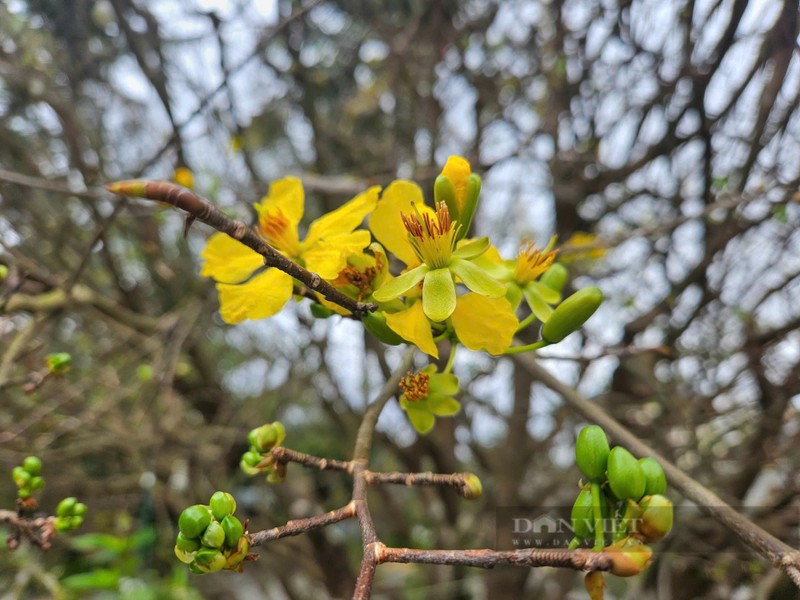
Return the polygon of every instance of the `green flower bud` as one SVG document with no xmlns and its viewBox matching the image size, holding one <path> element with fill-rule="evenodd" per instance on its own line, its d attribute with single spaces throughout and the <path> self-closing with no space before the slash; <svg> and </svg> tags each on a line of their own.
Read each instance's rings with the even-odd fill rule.
<svg viewBox="0 0 800 600">
<path fill-rule="evenodd" d="M 555 263 L 540 277 L 540 282 L 551 289 L 561 294 L 568 278 L 568 270 L 560 263 Z"/>
<path fill-rule="evenodd" d="M 225 533 L 225 544 L 229 547 L 234 549 L 237 545 L 239 540 L 244 533 L 244 529 L 240 521 L 234 515 L 226 515 L 222 521 L 221 525 Z"/>
<path fill-rule="evenodd" d="M 202 572 L 209 573 L 218 571 L 224 568 L 227 562 L 225 557 L 219 550 L 211 548 L 201 548 L 195 555 L 195 563 Z"/>
<path fill-rule="evenodd" d="M 591 286 L 577 291 L 558 305 L 548 320 L 543 326 L 541 333 L 544 340 L 550 343 L 557 343 L 580 328 L 598 308 L 603 300 L 603 295 L 599 288 Z"/>
<path fill-rule="evenodd" d="M 463 486 L 461 489 L 461 495 L 466 499 L 476 499 L 480 497 L 482 493 L 482 484 L 479 478 L 475 474 L 469 473 L 465 473 L 464 478 Z"/>
<path fill-rule="evenodd" d="M 250 431 L 248 435 L 248 441 L 253 448 L 259 452 L 266 452 L 281 443 L 285 437 L 285 430 L 282 424 L 278 422 L 263 425 Z"/>
<path fill-rule="evenodd" d="M 644 493 L 646 484 L 645 475 L 638 461 L 624 447 L 616 446 L 610 452 L 608 457 L 607 474 L 610 487 L 616 498 L 620 500 L 631 499 L 637 502 Z"/>
<path fill-rule="evenodd" d="M 592 539 L 594 536 L 594 522 L 593 503 L 591 490 L 587 489 L 583 489 L 576 499 L 571 511 L 571 522 L 574 534 L 580 538 L 585 539 Z"/>
<path fill-rule="evenodd" d="M 658 461 L 650 456 L 639 460 L 639 463 L 644 473 L 646 481 L 646 485 L 644 495 L 665 494 L 667 485 L 666 477 L 663 469 Z"/>
<path fill-rule="evenodd" d="M 8 266 L 4 264 L 0 264 L 0 282 L 1 282 L 7 278 L 9 271 L 9 270 Z"/>
<path fill-rule="evenodd" d="M 40 476 L 35 476 L 31 478 L 29 486 L 32 490 L 39 490 L 43 488 L 45 484 L 44 478 Z"/>
<path fill-rule="evenodd" d="M 174 553 L 177 558 L 182 562 L 186 564 L 190 564 L 194 561 L 196 556 L 195 551 L 189 551 L 181 549 L 177 543 L 174 547 Z"/>
<path fill-rule="evenodd" d="M 334 314 L 335 314 L 331 309 L 321 304 L 317 303 L 312 303 L 310 306 L 311 313 L 315 318 L 324 319 L 328 318 Z"/>
<path fill-rule="evenodd" d="M 234 497 L 229 493 L 220 491 L 216 491 L 212 496 L 209 503 L 210 508 L 214 517 L 220 521 L 227 515 L 234 513 L 236 509 L 236 503 Z"/>
<path fill-rule="evenodd" d="M 54 522 L 54 527 L 57 532 L 68 532 L 71 528 L 70 517 L 65 517 L 57 516 Z"/>
<path fill-rule="evenodd" d="M 79 502 L 74 505 L 73 511 L 72 509 L 72 514 L 76 516 L 83 516 L 87 513 L 88 509 L 87 505 L 83 503 Z"/>
<path fill-rule="evenodd" d="M 458 221 L 461 226 L 456 237 L 457 240 L 464 238 L 469 232 L 473 218 L 477 208 L 479 196 L 481 190 L 482 182 L 481 177 L 472 172 L 467 179 L 467 189 L 462 208 Z"/>
<path fill-rule="evenodd" d="M 179 532 L 176 537 L 175 547 L 187 553 L 194 552 L 200 549 L 201 545 L 200 541 L 196 539 L 192 539 L 188 538 Z"/>
<path fill-rule="evenodd" d="M 49 354 L 46 358 L 46 365 L 51 374 L 63 374 L 69 369 L 72 359 L 71 354 L 64 352 L 56 353 Z"/>
<path fill-rule="evenodd" d="M 391 345 L 398 345 L 406 341 L 390 328 L 387 323 L 385 313 L 380 311 L 366 313 L 362 318 L 362 323 L 366 330 L 382 342 Z"/>
<path fill-rule="evenodd" d="M 31 474 L 21 466 L 17 466 L 12 469 L 11 476 L 18 488 L 24 488 L 28 487 L 32 478 Z"/>
<path fill-rule="evenodd" d="M 69 519 L 70 529 L 75 529 L 79 528 L 82 524 L 84 520 L 82 516 L 74 516 L 67 518 Z"/>
<path fill-rule="evenodd" d="M 74 510 L 78 500 L 74 497 L 68 497 L 61 500 L 57 506 L 56 512 L 57 516 L 62 517 L 72 516 Z"/>
<path fill-rule="evenodd" d="M 207 527 L 202 535 L 201 542 L 203 546 L 211 548 L 221 548 L 225 541 L 225 532 L 220 523 L 216 521 L 212 520 Z"/>
<path fill-rule="evenodd" d="M 653 495 L 644 497 L 641 503 L 642 512 L 641 516 L 641 520 L 638 524 L 636 533 L 647 543 L 654 543 L 659 541 L 665 537 L 671 530 L 673 525 L 673 506 L 670 500 L 662 495 Z"/>
<path fill-rule="evenodd" d="M 184 509 L 179 518 L 179 530 L 186 538 L 199 538 L 211 522 L 211 515 L 208 506 L 197 504 Z"/>
<path fill-rule="evenodd" d="M 29 487 L 22 487 L 18 489 L 18 493 L 17 494 L 20 499 L 26 499 L 30 497 L 32 493 Z"/>
<path fill-rule="evenodd" d="M 610 450 L 608 440 L 602 428 L 596 425 L 590 425 L 582 429 L 579 433 L 576 444 L 576 462 L 582 474 L 591 482 L 602 483 L 605 479 L 608 458 Z"/>
<path fill-rule="evenodd" d="M 28 456 L 23 460 L 22 466 L 30 475 L 35 476 L 40 475 L 42 468 L 42 460 L 35 456 Z"/>
</svg>

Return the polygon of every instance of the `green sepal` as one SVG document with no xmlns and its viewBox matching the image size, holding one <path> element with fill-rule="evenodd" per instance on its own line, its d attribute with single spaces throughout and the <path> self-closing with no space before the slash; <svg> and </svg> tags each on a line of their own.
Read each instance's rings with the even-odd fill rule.
<svg viewBox="0 0 800 600">
<path fill-rule="evenodd" d="M 431 270 L 425 275 L 422 294 L 423 310 L 426 316 L 435 322 L 441 322 L 448 318 L 455 311 L 456 301 L 456 290 L 450 270 L 449 268 Z"/>
<path fill-rule="evenodd" d="M 321 319 L 325 319 L 330 317 L 335 314 L 331 309 L 321 304 L 315 302 L 310 304 L 310 311 L 312 315 L 316 318 Z"/>
<path fill-rule="evenodd" d="M 434 393 L 430 393 L 427 397 L 425 401 L 430 412 L 437 416 L 451 416 L 458 413 L 461 408 L 461 404 L 455 399 L 450 396 Z"/>
<path fill-rule="evenodd" d="M 427 265 L 422 264 L 388 281 L 380 288 L 373 292 L 373 298 L 379 302 L 384 302 L 392 300 L 402 295 L 425 279 L 430 269 Z"/>
<path fill-rule="evenodd" d="M 543 323 L 546 323 L 550 318 L 554 311 L 539 293 L 537 289 L 527 285 L 523 290 L 523 294 L 530 309 L 537 319 Z"/>
<path fill-rule="evenodd" d="M 435 423 L 435 416 L 430 411 L 411 402 L 407 402 L 404 408 L 412 425 L 417 432 L 424 435 L 431 431 Z"/>
<path fill-rule="evenodd" d="M 453 253 L 452 257 L 468 260 L 476 258 L 480 256 L 486 252 L 490 246 L 490 240 L 486 236 L 472 240 L 460 245 Z"/>
<path fill-rule="evenodd" d="M 455 275 L 459 277 L 466 287 L 478 294 L 492 298 L 497 298 L 505 295 L 506 291 L 506 286 L 493 278 L 482 269 L 473 263 L 459 258 L 454 258 L 450 265 L 450 269 Z"/>
<path fill-rule="evenodd" d="M 463 205 L 458 218 L 458 221 L 461 226 L 456 237 L 457 240 L 461 239 L 468 234 L 474 215 L 476 211 L 482 182 L 480 176 L 472 172 L 467 179 L 467 187 Z"/>
<path fill-rule="evenodd" d="M 560 263 L 555 263 L 540 277 L 539 281 L 546 286 L 560 294 L 564 287 L 568 278 L 568 270 Z"/>
<path fill-rule="evenodd" d="M 452 220 L 458 220 L 460 211 L 456 195 L 455 187 L 449 177 L 442 175 L 438 175 L 434 182 L 434 198 L 436 206 L 441 202 L 445 202 Z"/>
<path fill-rule="evenodd" d="M 244 529 L 242 523 L 234 515 L 226 515 L 222 521 L 221 525 L 225 533 L 225 542 L 228 547 L 233 548 L 237 546 L 239 540 L 244 533 Z"/>
</svg>

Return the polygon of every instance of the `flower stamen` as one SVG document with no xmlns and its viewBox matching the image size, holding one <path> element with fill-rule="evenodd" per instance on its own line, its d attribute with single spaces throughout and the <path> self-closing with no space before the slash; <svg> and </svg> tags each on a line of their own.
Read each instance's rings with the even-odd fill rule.
<svg viewBox="0 0 800 600">
<path fill-rule="evenodd" d="M 409 371 L 405 377 L 400 381 L 399 385 L 407 401 L 412 402 L 416 402 L 427 397 L 429 393 L 429 374 L 421 372 L 415 373 Z"/>
<path fill-rule="evenodd" d="M 445 268 L 449 265 L 456 242 L 456 235 L 460 226 L 453 223 L 448 209 L 445 202 L 440 202 L 433 217 L 427 212 L 422 215 L 415 209 L 416 214 L 408 215 L 401 213 L 403 223 L 409 235 L 409 240 L 419 260 L 433 269 Z"/>
<path fill-rule="evenodd" d="M 516 262 L 515 273 L 515 280 L 522 285 L 536 279 L 551 267 L 559 250 L 550 250 L 556 241 L 554 237 L 547 246 L 541 250 L 536 247 L 532 242 L 528 241 L 524 242 L 520 247 Z"/>
</svg>

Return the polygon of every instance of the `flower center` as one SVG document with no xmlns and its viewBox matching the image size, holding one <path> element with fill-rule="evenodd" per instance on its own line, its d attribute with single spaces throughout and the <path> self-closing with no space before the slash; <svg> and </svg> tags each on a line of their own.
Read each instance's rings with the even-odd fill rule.
<svg viewBox="0 0 800 600">
<path fill-rule="evenodd" d="M 429 392 L 429 374 L 425 373 L 412 373 L 410 370 L 405 377 L 400 381 L 399 386 L 403 392 L 407 401 L 412 402 L 416 402 L 427 397 Z"/>
<path fill-rule="evenodd" d="M 548 270 L 553 263 L 558 252 L 550 250 L 556 241 L 553 238 L 546 248 L 542 250 L 538 249 L 529 241 L 524 243 L 520 248 L 516 262 L 515 275 L 515 279 L 519 284 L 524 284 L 534 280 Z"/>
<path fill-rule="evenodd" d="M 271 245 L 289 257 L 298 257 L 300 253 L 300 248 L 297 231 L 280 209 L 273 209 L 275 210 L 263 212 L 260 217 L 259 228 L 262 235 Z"/>
<path fill-rule="evenodd" d="M 433 269 L 445 268 L 449 265 L 455 245 L 457 232 L 459 227 L 452 221 L 445 202 L 439 202 L 434 218 L 428 212 L 422 215 L 415 209 L 416 214 L 408 215 L 401 213 L 403 223 L 409 235 L 409 240 L 419 260 Z"/>
</svg>

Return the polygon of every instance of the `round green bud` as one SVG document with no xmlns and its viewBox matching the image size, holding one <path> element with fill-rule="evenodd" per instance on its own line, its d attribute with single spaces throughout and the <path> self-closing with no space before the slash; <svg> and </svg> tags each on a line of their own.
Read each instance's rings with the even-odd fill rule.
<svg viewBox="0 0 800 600">
<path fill-rule="evenodd" d="M 568 270 L 560 263 L 554 263 L 540 278 L 541 283 L 559 293 L 561 293 L 565 285 L 568 278 Z"/>
<path fill-rule="evenodd" d="M 237 545 L 239 540 L 245 532 L 242 524 L 234 515 L 226 515 L 221 523 L 222 528 L 225 534 L 225 544 L 229 547 L 234 549 Z"/>
<path fill-rule="evenodd" d="M 599 288 L 590 286 L 574 293 L 558 305 L 542 328 L 541 334 L 544 340 L 550 343 L 558 343 L 581 327 L 597 309 L 603 301 L 603 295 Z"/>
<path fill-rule="evenodd" d="M 9 270 L 8 266 L 4 264 L 0 264 L 0 282 L 1 282 L 6 279 L 7 275 L 8 277 Z"/>
<path fill-rule="evenodd" d="M 65 517 L 57 516 L 54 522 L 54 527 L 57 532 L 66 532 L 70 530 L 71 526 L 70 517 Z"/>
<path fill-rule="evenodd" d="M 639 463 L 644 473 L 646 482 L 644 495 L 665 494 L 667 485 L 666 477 L 663 469 L 658 461 L 650 456 L 639 460 Z"/>
<path fill-rule="evenodd" d="M 603 429 L 595 424 L 583 428 L 579 433 L 576 443 L 576 462 L 582 474 L 591 482 L 602 483 L 606 477 L 607 463 L 610 451 L 608 440 Z"/>
<path fill-rule="evenodd" d="M 22 466 L 25 470 L 33 476 L 40 475 L 42 468 L 42 460 L 35 456 L 28 456 L 23 460 Z"/>
<path fill-rule="evenodd" d="M 30 497 L 32 493 L 32 491 L 27 487 L 21 487 L 20 489 L 19 487 L 17 494 L 20 499 L 26 499 Z"/>
<path fill-rule="evenodd" d="M 193 505 L 183 510 L 179 518 L 179 530 L 186 538 L 199 538 L 207 528 L 211 522 L 211 514 L 207 506 L 201 505 Z"/>
<path fill-rule="evenodd" d="M 211 548 L 201 548 L 195 555 L 195 564 L 204 572 L 208 573 L 218 571 L 225 567 L 227 561 L 223 554 L 219 550 Z"/>
<path fill-rule="evenodd" d="M 177 543 L 176 543 L 174 547 L 174 553 L 177 558 L 182 562 L 186 564 L 190 564 L 194 562 L 195 558 L 195 551 L 189 551 L 181 549 Z"/>
<path fill-rule="evenodd" d="M 68 517 L 70 526 L 70 529 L 75 529 L 79 528 L 82 524 L 84 520 L 82 516 L 71 516 L 73 517 Z"/>
<path fill-rule="evenodd" d="M 234 513 L 236 509 L 236 503 L 234 497 L 229 493 L 221 491 L 217 491 L 210 497 L 209 506 L 214 517 L 219 521 L 223 520 L 225 516 Z"/>
<path fill-rule="evenodd" d="M 72 514 L 76 516 L 83 516 L 87 513 L 88 509 L 87 505 L 83 503 L 79 502 L 74 505 Z"/>
<path fill-rule="evenodd" d="M 261 454 L 257 452 L 251 451 L 246 451 L 242 456 L 241 461 L 247 465 L 251 467 L 255 467 L 261 462 L 263 458 Z"/>
<path fill-rule="evenodd" d="M 248 441 L 253 447 L 262 452 L 267 451 L 275 445 L 278 435 L 278 433 L 271 424 L 266 424 L 251 431 L 248 435 Z"/>
<path fill-rule="evenodd" d="M 30 481 L 30 488 L 33 490 L 39 490 L 43 488 L 45 484 L 44 478 L 40 476 L 33 476 Z"/>
<path fill-rule="evenodd" d="M 590 489 L 583 489 L 577 497 L 571 511 L 571 522 L 574 534 L 581 539 L 591 539 L 594 535 L 594 519 L 592 494 Z"/>
<path fill-rule="evenodd" d="M 672 530 L 674 513 L 671 501 L 663 495 L 653 495 L 644 497 L 641 503 L 642 513 L 636 532 L 642 538 L 645 543 L 654 543 L 660 541 Z"/>
<path fill-rule="evenodd" d="M 71 364 L 72 358 L 70 354 L 65 352 L 58 353 L 49 354 L 46 358 L 46 365 L 49 371 L 54 374 L 61 374 L 66 372 L 69 368 Z"/>
<path fill-rule="evenodd" d="M 17 466 L 12 469 L 11 477 L 15 483 L 19 488 L 28 487 L 32 478 L 31 474 L 21 466 Z"/>
<path fill-rule="evenodd" d="M 56 513 L 58 517 L 64 517 L 71 516 L 77 503 L 77 499 L 74 497 L 67 497 L 62 499 L 57 506 Z"/>
<path fill-rule="evenodd" d="M 203 546 L 211 548 L 221 548 L 225 541 L 225 532 L 220 523 L 216 521 L 212 520 L 203 533 L 201 540 Z"/>
<path fill-rule="evenodd" d="M 617 446 L 612 449 L 608 457 L 607 474 L 610 487 L 616 498 L 620 500 L 631 499 L 637 502 L 644 494 L 646 483 L 645 476 L 641 466 L 634 456 L 623 447 Z"/>
<path fill-rule="evenodd" d="M 478 499 L 482 494 L 482 484 L 479 478 L 475 474 L 467 473 L 464 477 L 464 483 L 462 489 L 462 496 L 466 499 Z"/>
<path fill-rule="evenodd" d="M 184 552 L 194 552 L 200 549 L 201 545 L 197 539 L 192 539 L 188 538 L 179 532 L 176 537 L 176 541 L 175 546 Z"/>
</svg>

